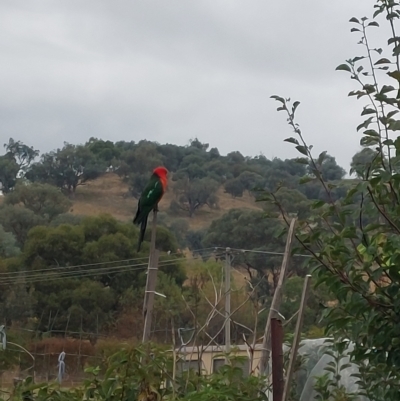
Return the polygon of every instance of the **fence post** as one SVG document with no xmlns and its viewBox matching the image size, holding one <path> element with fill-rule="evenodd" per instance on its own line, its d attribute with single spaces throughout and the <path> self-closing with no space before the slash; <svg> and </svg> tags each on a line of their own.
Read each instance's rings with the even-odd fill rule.
<svg viewBox="0 0 400 401">
<path fill-rule="evenodd" d="M 282 323 L 280 319 L 276 317 L 271 319 L 271 340 L 272 362 L 272 379 L 273 401 L 282 401 L 284 387 L 283 370 L 283 330 Z"/>
</svg>

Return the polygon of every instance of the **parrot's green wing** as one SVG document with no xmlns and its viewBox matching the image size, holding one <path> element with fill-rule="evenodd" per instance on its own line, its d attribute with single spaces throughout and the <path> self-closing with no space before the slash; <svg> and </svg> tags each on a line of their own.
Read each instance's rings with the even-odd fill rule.
<svg viewBox="0 0 400 401">
<path fill-rule="evenodd" d="M 151 211 L 155 208 L 162 197 L 163 193 L 164 193 L 161 181 L 156 175 L 153 175 L 149 181 L 147 185 L 143 191 L 140 197 L 138 205 L 138 210 L 134 220 L 134 224 L 139 224 L 143 218 L 148 216 Z"/>
<path fill-rule="evenodd" d="M 150 212 L 157 207 L 157 205 L 164 193 L 164 191 L 161 180 L 157 175 L 153 174 L 150 179 L 149 182 L 143 191 L 140 197 L 138 204 L 138 208 L 137 212 L 133 221 L 134 224 L 140 225 L 140 231 L 138 245 L 138 253 L 140 250 L 141 244 L 143 241 L 146 228 L 147 224 L 147 219 Z"/>
</svg>

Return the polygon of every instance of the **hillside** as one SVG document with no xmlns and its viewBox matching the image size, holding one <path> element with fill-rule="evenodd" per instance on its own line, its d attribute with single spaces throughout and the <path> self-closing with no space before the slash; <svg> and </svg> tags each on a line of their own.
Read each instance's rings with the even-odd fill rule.
<svg viewBox="0 0 400 401">
<path fill-rule="evenodd" d="M 136 209 L 137 200 L 132 197 L 128 194 L 128 187 L 115 173 L 108 173 L 93 181 L 89 181 L 86 185 L 78 187 L 73 204 L 72 213 L 79 215 L 96 215 L 102 213 L 108 213 L 122 221 L 127 221 L 132 219 Z M 211 209 L 206 206 L 197 212 L 193 218 L 189 218 L 184 212 L 178 217 L 187 219 L 191 229 L 196 229 L 207 227 L 214 219 L 218 218 L 231 209 L 237 208 L 260 209 L 260 205 L 256 203 L 252 197 L 246 193 L 240 198 L 232 198 L 231 195 L 224 193 L 223 188 L 220 188 L 217 194 L 219 199 L 219 209 Z M 164 198 L 160 203 L 160 212 L 164 212 L 168 213 L 170 203 L 173 198 L 173 187 L 174 183 L 172 182 Z"/>
</svg>

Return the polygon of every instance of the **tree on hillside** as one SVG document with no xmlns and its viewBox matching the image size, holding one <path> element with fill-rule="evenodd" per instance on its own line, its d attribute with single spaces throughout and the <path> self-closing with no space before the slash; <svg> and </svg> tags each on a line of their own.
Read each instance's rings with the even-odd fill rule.
<svg viewBox="0 0 400 401">
<path fill-rule="evenodd" d="M 63 213 L 58 215 L 50 222 L 50 226 L 56 227 L 62 224 L 77 225 L 81 224 L 81 223 L 84 218 L 84 216 L 70 213 Z"/>
<path fill-rule="evenodd" d="M 20 170 L 19 166 L 15 160 L 10 154 L 5 154 L 7 155 L 0 156 L 0 179 L 1 189 L 3 193 L 9 193 L 14 187 L 16 183 L 19 170 Z"/>
<path fill-rule="evenodd" d="M 244 187 L 245 190 L 249 191 L 249 193 L 252 193 L 255 189 L 259 187 L 262 188 L 265 186 L 265 178 L 259 174 L 254 172 L 245 170 L 238 177 L 238 178 Z"/>
<path fill-rule="evenodd" d="M 220 218 L 213 221 L 208 229 L 206 234 L 202 242 L 203 247 L 219 247 L 223 249 L 227 247 L 244 251 L 235 253 L 234 264 L 253 270 L 254 274 L 254 283 L 268 273 L 272 276 L 275 284 L 277 283 L 280 268 L 282 261 L 282 257 L 278 255 L 264 254 L 263 251 L 272 252 L 283 252 L 285 244 L 284 238 L 278 236 L 284 227 L 281 220 L 277 218 L 265 218 L 265 212 L 259 210 L 237 209 L 231 209 Z M 267 279 L 260 287 L 258 292 L 259 296 L 270 295 L 272 290 Z M 304 274 L 298 260 L 290 262 L 290 269 L 296 270 L 297 273 Z"/>
<path fill-rule="evenodd" d="M 193 217 L 194 213 L 201 208 L 206 205 L 211 208 L 216 207 L 218 200 L 216 193 L 218 189 L 218 182 L 208 178 L 195 179 L 191 180 L 188 178 L 182 178 L 175 183 L 174 191 L 176 199 L 174 203 L 178 208 L 188 213 L 190 217 Z"/>
<path fill-rule="evenodd" d="M 283 187 L 278 190 L 275 194 L 277 200 L 287 213 L 296 215 L 301 218 L 307 217 L 310 213 L 311 203 L 304 194 L 299 191 L 295 189 L 291 189 Z M 276 206 L 269 203 L 264 204 L 264 210 L 271 212 L 276 212 Z"/>
<path fill-rule="evenodd" d="M 5 198 L 4 203 L 10 205 L 14 205 L 23 204 L 27 209 L 32 210 L 35 214 L 47 219 L 50 221 L 60 214 L 67 212 L 72 205 L 69 199 L 62 194 L 59 189 L 48 184 L 32 183 L 34 184 L 22 183 L 17 185 L 12 193 L 8 194 Z"/>
<path fill-rule="evenodd" d="M 96 333 L 100 327 L 107 323 L 111 323 L 113 319 L 113 309 L 115 309 L 116 299 L 115 292 L 111 289 L 103 286 L 97 282 L 89 280 L 85 280 L 76 288 L 70 293 L 70 298 L 65 294 L 64 302 L 71 303 L 67 311 L 69 318 L 69 323 L 71 328 L 85 327 L 85 331 Z"/>
<path fill-rule="evenodd" d="M 209 147 L 209 145 L 208 143 L 204 143 L 200 142 L 198 138 L 197 137 L 194 139 L 192 139 L 188 142 L 190 143 L 190 147 L 199 149 L 200 150 L 206 152 Z"/>
<path fill-rule="evenodd" d="M 298 177 L 294 176 L 284 170 L 272 168 L 267 169 L 263 175 L 265 181 L 264 188 L 268 188 L 270 190 L 276 190 L 282 186 L 293 189 L 298 186 Z"/>
<path fill-rule="evenodd" d="M 129 259 L 137 259 L 138 255 L 136 249 L 138 229 L 130 223 L 121 223 L 108 214 L 94 217 L 85 217 L 80 224 L 70 225 L 66 224 L 55 227 L 36 227 L 29 232 L 28 240 L 26 241 L 23 254 L 24 262 L 31 269 L 52 269 L 61 266 L 71 266 L 84 265 L 83 270 L 91 269 L 97 266 L 92 277 L 106 285 L 111 286 L 118 294 L 134 282 L 139 283 L 138 280 L 143 269 L 129 269 L 129 265 L 137 263 L 129 263 Z M 170 232 L 165 227 L 157 227 L 157 248 L 162 252 L 170 251 L 175 254 L 177 248 L 177 244 Z M 174 276 L 179 283 L 181 279 L 181 273 L 176 264 L 170 264 L 174 270 L 165 269 Z M 148 248 L 149 233 L 145 238 L 146 242 L 144 248 Z M 75 269 L 79 273 L 80 268 Z M 142 280 L 140 284 L 145 284 Z"/>
<path fill-rule="evenodd" d="M 131 223 L 122 223 L 107 214 L 95 217 L 88 217 L 82 220 L 80 224 L 70 225 L 66 224 L 55 227 L 43 226 L 33 228 L 30 232 L 19 260 L 17 268 L 28 272 L 26 286 L 31 290 L 36 301 L 35 316 L 59 316 L 55 321 L 54 328 L 59 329 L 69 321 L 69 330 L 79 331 L 82 323 L 85 331 L 91 331 L 99 325 L 99 329 L 105 324 L 111 323 L 118 308 L 117 301 L 128 288 L 132 287 L 143 293 L 146 277 L 146 266 L 138 258 L 136 247 L 138 231 Z M 181 286 L 187 277 L 176 255 L 177 244 L 171 233 L 164 227 L 157 227 L 157 247 L 161 252 L 159 269 Z M 40 270 L 43 280 L 30 282 L 29 276 Z M 46 318 L 41 321 L 41 329 L 45 330 Z M 166 255 L 167 250 L 171 251 L 173 255 Z M 148 243 L 146 243 L 146 255 L 148 250 Z"/>
<path fill-rule="evenodd" d="M 36 302 L 35 298 L 32 296 L 34 291 L 27 290 L 27 286 L 21 275 L 17 280 L 13 280 L 14 282 L 8 286 L 5 296 L 4 303 L 3 316 L 4 320 L 10 325 L 17 322 L 20 324 L 26 323 L 28 319 L 34 315 L 34 310 Z"/>
<path fill-rule="evenodd" d="M 98 177 L 106 171 L 106 164 L 102 161 L 98 160 L 88 147 L 80 145 L 74 145 L 65 143 L 63 148 L 43 155 L 40 162 L 33 164 L 26 174 L 26 178 L 33 182 L 39 182 L 51 184 L 61 189 L 70 196 L 74 196 L 77 187 L 85 183 Z"/>
<path fill-rule="evenodd" d="M 6 232 L 1 224 L 0 225 L 0 259 L 3 258 L 7 258 L 16 256 L 20 253 L 20 249 L 18 248 L 16 240 L 14 236 L 11 232 Z"/>
<path fill-rule="evenodd" d="M 328 181 L 332 181 L 341 180 L 345 176 L 346 172 L 343 168 L 338 165 L 335 158 L 323 151 L 318 159 L 315 159 L 313 164 L 309 165 L 309 173 L 316 176 L 316 168 L 321 173 L 324 180 Z"/>
<path fill-rule="evenodd" d="M 19 176 L 27 170 L 33 161 L 38 156 L 39 152 L 19 141 L 16 141 L 10 137 L 8 144 L 3 144 L 6 150 L 6 154 L 0 157 L 0 188 L 3 193 L 8 193 L 13 190 Z"/>
<path fill-rule="evenodd" d="M 224 185 L 225 194 L 226 193 L 230 194 L 233 198 L 240 197 L 242 197 L 245 189 L 245 187 L 242 181 L 239 177 L 238 177 L 226 181 Z"/>
<path fill-rule="evenodd" d="M 219 159 L 213 159 L 208 162 L 204 165 L 204 169 L 206 170 L 207 176 L 216 180 L 217 181 L 222 183 L 233 176 L 230 170 L 230 166 L 221 158 L 217 158 Z"/>
<path fill-rule="evenodd" d="M 211 159 L 213 160 L 216 159 L 220 158 L 220 153 L 218 149 L 219 148 L 211 148 L 209 152 L 210 158 Z"/>
<path fill-rule="evenodd" d="M 200 254 L 196 251 L 203 249 L 203 241 L 206 234 L 206 230 L 204 229 L 200 229 L 202 230 L 189 230 L 186 234 L 186 241 L 188 245 L 188 247 L 194 254 L 195 255 Z"/>
<path fill-rule="evenodd" d="M 12 156 L 18 165 L 20 170 L 25 172 L 33 162 L 35 158 L 39 155 L 39 151 L 33 148 L 26 145 L 20 141 L 16 141 L 12 138 L 10 138 L 8 143 L 4 145 L 8 154 Z"/>
<path fill-rule="evenodd" d="M 351 169 L 350 174 L 355 173 L 358 178 L 362 178 L 366 172 L 365 166 L 371 166 L 375 157 L 379 156 L 377 152 L 367 147 L 356 153 L 353 157 L 351 163 Z"/>
<path fill-rule="evenodd" d="M 125 164 L 116 170 L 120 176 L 125 177 L 132 173 L 139 174 L 150 174 L 154 168 L 162 164 L 163 166 L 164 158 L 158 151 L 158 144 L 146 140 L 142 140 L 129 150 L 121 152 L 121 162 Z"/>
<path fill-rule="evenodd" d="M 185 155 L 185 148 L 177 145 L 169 144 L 165 144 L 163 145 L 158 145 L 158 152 L 163 156 L 164 166 L 171 172 L 177 171 Z"/>
<path fill-rule="evenodd" d="M 275 237 L 279 229 L 283 227 L 282 223 L 277 219 L 265 219 L 265 212 L 259 210 L 237 209 L 231 209 L 221 217 L 213 221 L 207 231 L 207 234 L 203 241 L 204 247 L 220 247 L 224 248 L 229 247 L 241 249 L 253 249 L 258 247 L 262 247 L 268 244 L 269 248 L 277 250 L 281 248 L 283 244 L 282 240 Z"/>
<path fill-rule="evenodd" d="M 0 208 L 0 223 L 3 227 L 6 232 L 12 233 L 17 241 L 18 246 L 22 247 L 24 244 L 28 236 L 28 232 L 34 227 L 39 225 L 46 224 L 46 220 L 32 211 L 22 206 L 14 205 L 6 205 L 1 207 Z"/>
<path fill-rule="evenodd" d="M 230 172 L 234 178 L 238 177 L 243 170 L 245 166 L 245 162 L 246 160 L 244 156 L 238 151 L 235 151 L 228 153 L 226 157 L 226 161 L 230 167 Z"/>
<path fill-rule="evenodd" d="M 245 157 L 238 151 L 234 151 L 227 154 L 226 158 L 229 164 L 240 164 L 245 162 Z"/>
<path fill-rule="evenodd" d="M 177 241 L 180 248 L 183 249 L 187 246 L 187 242 L 186 237 L 189 230 L 190 226 L 187 220 L 182 218 L 180 219 L 179 218 L 173 220 L 168 228 L 175 237 Z"/>
<path fill-rule="evenodd" d="M 203 178 L 207 176 L 207 172 L 203 165 L 207 162 L 206 154 L 200 155 L 196 154 L 192 154 L 187 156 L 183 159 L 179 170 L 176 174 L 177 177 L 180 177 L 184 175 L 188 176 L 190 180 Z"/>
<path fill-rule="evenodd" d="M 89 148 L 92 153 L 96 156 L 98 160 L 103 161 L 109 168 L 113 163 L 113 162 L 119 159 L 121 151 L 116 147 L 114 143 L 108 140 L 106 141 L 91 137 L 85 146 Z"/>
<path fill-rule="evenodd" d="M 81 279 L 74 278 L 71 274 L 72 278 L 67 276 L 62 280 L 48 280 L 44 277 L 42 281 L 34 283 L 35 289 L 32 295 L 35 300 L 34 316 L 45 316 L 48 318 L 38 320 L 38 325 L 37 329 L 43 331 L 54 330 L 65 331 L 67 326 L 69 331 L 81 332 L 82 328 L 85 332 L 90 332 L 95 333 L 104 328 L 103 326 L 112 324 L 113 316 L 117 303 L 116 297 L 112 289 L 105 287 L 100 283 L 86 278 L 82 275 Z M 50 328 L 47 323 L 51 323 Z"/>
</svg>

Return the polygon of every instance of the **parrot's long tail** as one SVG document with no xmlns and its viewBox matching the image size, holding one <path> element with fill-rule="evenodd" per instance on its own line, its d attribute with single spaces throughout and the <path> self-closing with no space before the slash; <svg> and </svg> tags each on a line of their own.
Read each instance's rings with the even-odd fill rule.
<svg viewBox="0 0 400 401">
<path fill-rule="evenodd" d="M 147 216 L 141 221 L 140 230 L 138 243 L 137 252 L 139 252 L 140 251 L 142 242 L 144 241 L 144 237 L 147 225 Z"/>
</svg>

